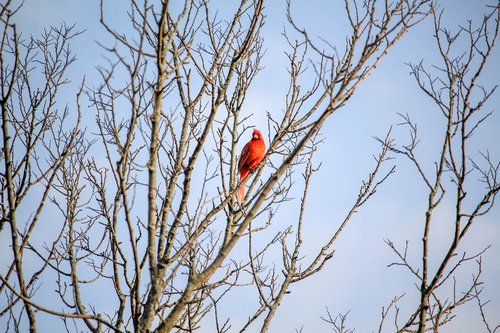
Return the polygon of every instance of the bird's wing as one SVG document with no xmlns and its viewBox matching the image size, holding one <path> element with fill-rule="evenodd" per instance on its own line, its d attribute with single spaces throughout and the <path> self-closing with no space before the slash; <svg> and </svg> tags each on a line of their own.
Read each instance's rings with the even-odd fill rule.
<svg viewBox="0 0 500 333">
<path fill-rule="evenodd" d="M 240 171 L 247 160 L 250 153 L 250 143 L 247 143 L 244 147 L 241 153 L 238 164 L 238 170 Z"/>
</svg>

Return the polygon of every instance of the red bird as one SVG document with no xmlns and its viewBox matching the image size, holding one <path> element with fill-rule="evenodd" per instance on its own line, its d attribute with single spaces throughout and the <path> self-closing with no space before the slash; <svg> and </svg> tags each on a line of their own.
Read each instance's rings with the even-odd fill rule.
<svg viewBox="0 0 500 333">
<path fill-rule="evenodd" d="M 246 178 L 249 172 L 253 171 L 259 164 L 262 160 L 265 154 L 266 146 L 262 135 L 260 131 L 254 128 L 252 135 L 252 139 L 244 146 L 238 164 L 238 168 L 240 176 L 240 182 L 241 186 L 238 190 L 237 199 L 240 204 L 244 202 L 245 198 L 245 186 Z"/>
</svg>

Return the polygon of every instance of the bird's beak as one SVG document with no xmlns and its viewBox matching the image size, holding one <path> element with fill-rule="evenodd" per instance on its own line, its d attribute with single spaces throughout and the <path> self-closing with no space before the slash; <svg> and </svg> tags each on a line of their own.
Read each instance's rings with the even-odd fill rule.
<svg viewBox="0 0 500 333">
<path fill-rule="evenodd" d="M 257 134 L 253 134 L 253 139 L 254 139 L 258 140 L 259 139 L 259 135 Z"/>
</svg>

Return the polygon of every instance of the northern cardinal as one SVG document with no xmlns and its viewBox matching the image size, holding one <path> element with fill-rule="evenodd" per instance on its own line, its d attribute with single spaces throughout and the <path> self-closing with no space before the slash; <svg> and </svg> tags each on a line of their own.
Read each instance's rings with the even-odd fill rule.
<svg viewBox="0 0 500 333">
<path fill-rule="evenodd" d="M 252 139 L 244 146 L 240 156 L 238 164 L 238 168 L 240 176 L 239 184 L 242 184 L 237 193 L 237 199 L 240 204 L 244 202 L 245 196 L 245 186 L 246 178 L 249 172 L 254 170 L 259 164 L 263 158 L 265 153 L 266 147 L 264 140 L 260 131 L 254 128 L 252 135 Z"/>
</svg>

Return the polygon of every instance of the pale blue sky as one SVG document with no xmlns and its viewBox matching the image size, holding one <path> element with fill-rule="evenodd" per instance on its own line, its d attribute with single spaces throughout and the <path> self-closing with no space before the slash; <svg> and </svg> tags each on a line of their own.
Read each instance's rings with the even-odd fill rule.
<svg viewBox="0 0 500 333">
<path fill-rule="evenodd" d="M 320 274 L 290 287 L 292 292 L 284 301 L 271 327 L 271 332 L 292 332 L 303 325 L 305 332 L 320 332 L 328 329 L 319 317 L 325 314 L 325 305 L 333 313 L 350 311 L 348 323 L 359 332 L 372 332 L 378 328 L 381 307 L 388 304 L 394 296 L 408 292 L 402 304 L 413 304 L 418 300 L 410 273 L 399 268 L 386 268 L 396 258 L 383 240 L 388 238 L 402 246 L 405 240 L 410 240 L 410 256 L 418 261 L 422 226 L 426 202 L 425 189 L 409 162 L 399 157 L 392 162 L 397 163 L 397 171 L 366 206 L 351 221 L 337 244 L 334 258 Z M 441 136 L 438 110 L 418 89 L 405 63 L 423 61 L 428 67 L 437 61 L 431 21 L 429 19 L 410 32 L 391 52 L 368 80 L 364 82 L 345 108 L 331 118 L 321 132 L 326 140 L 315 159 L 323 162 L 322 168 L 312 181 L 312 190 L 306 217 L 305 248 L 313 253 L 323 239 L 334 230 L 355 198 L 359 185 L 373 166 L 372 155 L 378 153 L 378 145 L 372 136 L 384 136 L 390 126 L 401 121 L 396 113 L 408 113 L 419 125 L 422 140 L 419 152 L 424 159 L 436 156 L 436 142 Z M 78 58 L 77 64 L 70 71 L 72 83 L 63 90 L 63 98 L 72 103 L 76 88 L 85 74 L 90 87 L 99 78 L 94 67 L 105 62 L 96 41 L 109 41 L 98 22 L 98 1 L 76 0 L 26 0 L 17 17 L 19 30 L 37 35 L 45 27 L 65 22 L 87 31 L 72 42 L 72 47 Z M 246 112 L 253 112 L 252 125 L 265 129 L 265 111 L 278 112 L 283 108 L 288 79 L 283 68 L 285 44 L 281 34 L 286 25 L 285 0 L 273 0 L 265 9 L 267 23 L 263 31 L 265 49 L 264 69 L 253 84 L 245 108 Z M 486 309 L 492 320 L 500 318 L 500 210 L 497 205 L 472 231 L 465 243 L 470 252 L 475 252 L 491 244 L 491 248 L 484 256 L 483 266 L 484 298 L 493 300 Z M 345 33 L 336 13 L 325 1 L 293 1 L 292 12 L 301 26 L 309 28 L 312 36 L 319 36 L 334 42 L 342 42 Z M 452 29 L 470 19 L 478 23 L 487 4 L 495 4 L 496 0 L 445 0 L 440 2 L 445 11 L 444 22 Z M 472 152 L 489 150 L 496 160 L 500 159 L 500 114 L 496 112 L 475 139 Z M 469 304 L 443 332 L 473 332 L 481 323 L 475 304 Z M 436 213 L 444 217 L 438 221 L 433 247 L 439 251 L 450 236 L 445 215 L 454 208 L 446 205 Z M 486 85 L 498 85 L 500 74 L 500 48 L 496 47 L 482 81 Z M 228 307 L 234 319 L 246 320 L 246 308 L 255 304 L 237 297 Z M 408 137 L 405 129 L 398 127 L 392 132 L 400 144 L 406 142 Z M 492 110 L 500 106 L 500 93 L 496 93 L 485 109 Z M 109 16 L 116 29 L 120 27 L 124 14 L 117 13 Z M 84 119 L 90 128 L 94 122 L 94 109 L 88 108 Z M 53 320 L 40 323 L 41 332 L 47 331 L 55 324 Z M 465 270 L 461 278 L 470 280 L 472 271 Z M 284 223 L 292 217 L 283 212 L 282 216 Z M 113 6 L 121 6 L 125 1 L 114 1 Z M 224 6 L 224 1 L 214 1 L 217 5 Z M 47 297 L 46 306 L 51 307 Z M 241 307 L 243 315 L 237 311 Z"/>
</svg>

